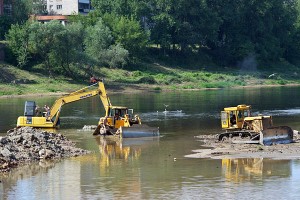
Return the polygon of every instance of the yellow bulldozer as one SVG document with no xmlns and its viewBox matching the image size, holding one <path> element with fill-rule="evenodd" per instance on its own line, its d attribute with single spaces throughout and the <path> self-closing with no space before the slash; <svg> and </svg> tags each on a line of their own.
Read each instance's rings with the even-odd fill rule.
<svg viewBox="0 0 300 200">
<path fill-rule="evenodd" d="M 88 98 L 99 95 L 105 110 L 105 116 L 100 118 L 100 120 L 96 130 L 94 131 L 94 135 L 99 134 L 104 134 L 102 135 L 111 134 L 113 135 L 118 134 L 124 137 L 134 137 L 159 136 L 159 129 L 150 127 L 146 125 L 141 125 L 141 120 L 138 115 L 133 115 L 133 109 L 128 109 L 127 107 L 119 106 L 112 106 L 109 98 L 107 95 L 103 81 L 99 81 L 99 82 L 76 91 L 68 94 L 56 100 L 52 107 L 50 108 L 48 112 L 43 112 L 42 116 L 37 115 L 37 104 L 33 101 L 26 101 L 25 103 L 24 116 L 18 117 L 17 122 L 17 127 L 22 127 L 27 126 L 39 128 L 58 128 L 60 124 L 59 118 L 61 111 L 63 105 Z"/>
<path fill-rule="evenodd" d="M 260 115 L 256 116 L 252 116 L 251 111 L 251 105 L 239 105 L 235 107 L 228 107 L 221 111 L 221 127 L 226 131 L 218 135 L 218 140 L 223 141 L 233 137 L 237 138 L 238 137 L 242 139 L 233 141 L 235 143 L 256 143 L 264 145 L 280 144 L 291 143 L 293 140 L 293 131 L 290 127 L 286 126 L 280 126 L 274 127 L 273 125 L 272 116 L 266 116 Z"/>
</svg>

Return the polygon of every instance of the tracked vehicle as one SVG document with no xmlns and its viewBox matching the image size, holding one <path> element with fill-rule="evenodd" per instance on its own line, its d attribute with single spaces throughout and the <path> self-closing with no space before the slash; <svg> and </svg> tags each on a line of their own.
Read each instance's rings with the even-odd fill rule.
<svg viewBox="0 0 300 200">
<path fill-rule="evenodd" d="M 262 116 L 264 115 L 252 116 L 251 113 L 251 105 L 239 105 L 235 107 L 230 107 L 224 108 L 224 111 L 221 111 L 221 121 L 222 129 L 226 131 L 218 135 L 218 140 L 223 141 L 231 138 L 235 138 L 234 143 L 255 143 L 265 145 L 280 144 L 291 143 L 293 140 L 293 131 L 290 127 L 286 126 L 280 126 L 274 127 L 273 125 L 272 116 Z"/>
<path fill-rule="evenodd" d="M 18 117 L 17 122 L 17 127 L 22 127 L 27 126 L 39 128 L 58 128 L 60 124 L 60 120 L 59 119 L 63 105 L 95 96 L 99 96 L 101 100 L 105 110 L 105 116 L 100 118 L 97 128 L 93 134 L 95 135 L 99 134 L 106 135 L 119 135 L 122 137 L 138 137 L 157 136 L 159 135 L 159 131 L 158 127 L 153 128 L 146 125 L 142 125 L 141 120 L 139 116 L 133 114 L 133 109 L 129 109 L 123 106 L 113 106 L 110 101 L 109 97 L 107 95 L 103 81 L 99 81 L 99 82 L 87 87 L 81 89 L 63 96 L 57 99 L 51 108 L 48 112 L 44 112 L 41 116 L 36 113 L 37 106 L 35 101 L 26 101 L 25 104 L 24 115 Z"/>
</svg>

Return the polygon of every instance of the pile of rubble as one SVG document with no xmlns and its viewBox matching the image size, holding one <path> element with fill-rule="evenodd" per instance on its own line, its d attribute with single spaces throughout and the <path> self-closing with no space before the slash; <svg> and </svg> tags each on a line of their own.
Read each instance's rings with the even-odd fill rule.
<svg viewBox="0 0 300 200">
<path fill-rule="evenodd" d="M 4 172 L 8 171 L 13 167 L 15 167 L 22 163 L 29 161 L 35 161 L 43 159 L 57 159 L 82 155 L 83 155 L 91 152 L 85 150 L 75 147 L 75 143 L 69 140 L 61 134 L 48 132 L 40 129 L 36 129 L 29 127 L 23 127 L 21 128 L 16 128 L 8 131 L 6 136 L 0 138 L 0 172 Z"/>
</svg>

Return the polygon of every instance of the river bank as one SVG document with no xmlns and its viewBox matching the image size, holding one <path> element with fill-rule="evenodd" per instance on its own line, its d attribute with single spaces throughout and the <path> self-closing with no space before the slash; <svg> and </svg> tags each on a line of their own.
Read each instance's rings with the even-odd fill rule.
<svg viewBox="0 0 300 200">
<path fill-rule="evenodd" d="M 162 92 L 183 91 L 191 91 L 212 90 L 220 90 L 225 88 L 209 88 L 187 89 L 175 89 L 165 88 L 163 87 L 158 90 L 157 91 L 156 86 L 150 85 L 134 85 L 128 84 L 125 86 L 120 84 L 120 86 L 111 87 L 107 87 L 107 93 L 110 94 L 117 94 L 121 93 L 126 94 L 133 94 L 147 92 Z M 0 99 L 10 98 L 29 97 L 34 97 L 55 96 L 62 96 L 68 94 L 68 92 L 47 92 L 45 93 L 36 93 L 20 94 L 4 95 L 0 95 Z M 264 88 L 283 87 L 296 87 L 300 86 L 300 84 L 295 84 L 277 85 L 273 84 L 271 85 L 257 85 L 239 86 L 231 87 L 231 89 L 252 88 Z"/>
<path fill-rule="evenodd" d="M 156 64 L 148 64 L 146 68 L 144 66 L 140 66 L 133 70 L 103 68 L 98 68 L 94 73 L 97 78 L 104 81 L 108 93 L 131 93 L 164 91 L 199 90 L 209 90 L 229 88 L 258 87 L 291 86 L 296 85 L 300 85 L 300 73 L 298 69 L 294 68 L 284 71 L 274 70 L 266 71 L 252 70 L 254 71 L 245 70 L 222 68 L 209 68 L 194 70 L 175 67 L 168 67 Z M 34 71 L 26 71 L 10 65 L 0 63 L 0 98 L 30 96 L 38 96 L 61 95 L 75 91 L 89 85 L 89 76 L 84 72 L 79 72 L 77 80 L 60 75 L 54 75 L 51 77 L 46 73 L 40 73 L 41 69 L 31 69 Z"/>
</svg>

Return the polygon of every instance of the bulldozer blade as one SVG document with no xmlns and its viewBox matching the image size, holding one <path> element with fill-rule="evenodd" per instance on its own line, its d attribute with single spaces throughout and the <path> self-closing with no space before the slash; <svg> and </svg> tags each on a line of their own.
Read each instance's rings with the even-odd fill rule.
<svg viewBox="0 0 300 200">
<path fill-rule="evenodd" d="M 131 138 L 146 137 L 150 137 L 159 136 L 159 128 L 157 127 L 150 127 L 146 125 L 136 124 L 132 125 L 134 126 L 128 127 L 120 127 L 120 133 L 121 137 L 126 138 Z"/>
<path fill-rule="evenodd" d="M 260 144 L 265 145 L 282 144 L 287 144 L 293 142 L 293 131 L 290 127 L 286 126 L 280 126 L 276 127 L 272 127 L 264 130 L 260 133 Z"/>
</svg>

